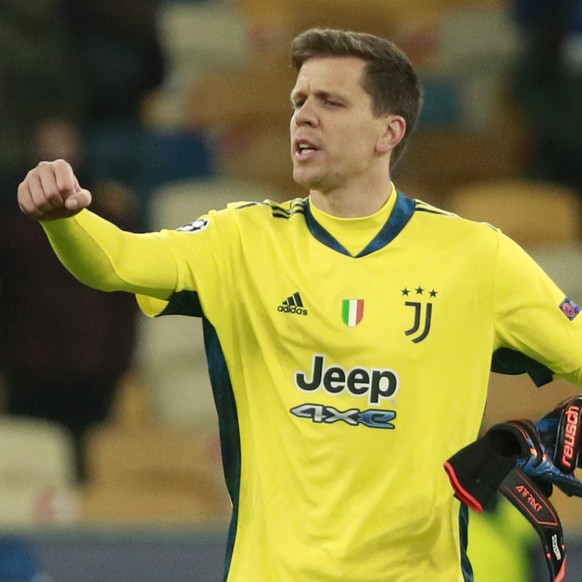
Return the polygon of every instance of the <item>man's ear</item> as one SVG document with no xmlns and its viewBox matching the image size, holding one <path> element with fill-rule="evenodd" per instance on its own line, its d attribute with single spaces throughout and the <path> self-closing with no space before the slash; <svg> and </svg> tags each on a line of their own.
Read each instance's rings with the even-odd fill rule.
<svg viewBox="0 0 582 582">
<path fill-rule="evenodd" d="M 384 131 L 379 137 L 375 148 L 375 152 L 381 155 L 393 150 L 403 139 L 406 133 L 406 122 L 403 117 L 396 115 L 390 115 L 383 118 L 384 122 Z"/>
</svg>

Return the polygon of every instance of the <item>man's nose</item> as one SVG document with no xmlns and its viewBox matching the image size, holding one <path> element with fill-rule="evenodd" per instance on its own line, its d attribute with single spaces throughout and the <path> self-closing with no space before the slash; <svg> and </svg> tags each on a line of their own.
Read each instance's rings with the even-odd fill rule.
<svg viewBox="0 0 582 582">
<path fill-rule="evenodd" d="M 308 100 L 295 110 L 294 117 L 295 123 L 299 126 L 305 125 L 314 126 L 318 125 L 318 119 L 314 108 L 312 103 Z"/>
</svg>

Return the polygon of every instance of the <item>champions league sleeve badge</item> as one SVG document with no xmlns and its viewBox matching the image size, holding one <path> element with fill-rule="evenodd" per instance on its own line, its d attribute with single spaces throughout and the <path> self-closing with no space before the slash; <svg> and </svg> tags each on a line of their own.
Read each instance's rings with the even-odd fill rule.
<svg viewBox="0 0 582 582">
<path fill-rule="evenodd" d="M 573 320 L 578 315 L 580 311 L 580 307 L 573 301 L 570 298 L 566 297 L 559 306 L 560 309 L 568 319 Z"/>
<path fill-rule="evenodd" d="M 182 232 L 192 232 L 190 233 L 199 232 L 205 230 L 209 225 L 211 221 L 207 218 L 201 218 L 187 225 L 178 228 L 175 230 Z"/>
</svg>

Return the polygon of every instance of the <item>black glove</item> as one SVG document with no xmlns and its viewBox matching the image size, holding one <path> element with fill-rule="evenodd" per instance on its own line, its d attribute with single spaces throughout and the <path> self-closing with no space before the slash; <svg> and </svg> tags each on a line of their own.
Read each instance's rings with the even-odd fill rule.
<svg viewBox="0 0 582 582">
<path fill-rule="evenodd" d="M 569 495 L 582 496 L 582 483 L 574 475 L 574 470 L 582 464 L 580 451 L 582 436 L 582 396 L 575 396 L 561 403 L 551 412 L 535 423 L 529 420 L 513 420 L 493 426 L 484 436 L 453 455 L 444 465 L 457 498 L 476 511 L 481 511 L 491 503 L 497 491 L 501 492 L 528 520 L 536 530 L 542 543 L 551 581 L 563 580 L 565 574 L 566 552 L 560 520 L 554 508 L 547 498 L 555 485 Z"/>
<path fill-rule="evenodd" d="M 561 403 L 551 412 L 535 423 L 528 420 L 515 420 L 493 426 L 485 436 L 503 456 L 515 456 L 517 466 L 537 483 L 548 497 L 551 493 L 554 484 L 569 496 L 582 496 L 582 483 L 573 475 L 580 461 L 580 449 L 582 414 L 582 396 L 575 396 Z"/>
</svg>

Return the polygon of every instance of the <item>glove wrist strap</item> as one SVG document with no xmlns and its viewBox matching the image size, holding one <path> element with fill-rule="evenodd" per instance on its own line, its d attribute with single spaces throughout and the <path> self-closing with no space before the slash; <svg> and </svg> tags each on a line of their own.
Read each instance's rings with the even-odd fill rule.
<svg viewBox="0 0 582 582">
<path fill-rule="evenodd" d="M 559 582 L 564 580 L 566 568 L 566 551 L 561 523 L 554 507 L 534 482 L 520 469 L 516 467 L 513 459 L 504 456 L 490 447 L 486 439 L 480 439 L 452 456 L 444 466 L 457 498 L 471 508 L 480 512 L 489 505 L 497 491 L 504 495 L 524 516 L 535 529 L 542 544 L 551 582 Z"/>
<path fill-rule="evenodd" d="M 547 566 L 550 574 L 550 580 L 558 582 L 564 580 L 566 569 L 566 551 L 562 527 L 557 512 L 550 502 L 530 479 L 518 468 L 513 468 L 499 486 L 499 491 L 519 510 L 535 529 L 541 541 Z"/>
</svg>

